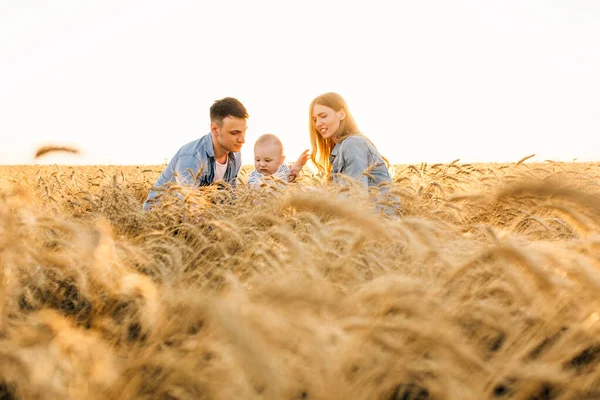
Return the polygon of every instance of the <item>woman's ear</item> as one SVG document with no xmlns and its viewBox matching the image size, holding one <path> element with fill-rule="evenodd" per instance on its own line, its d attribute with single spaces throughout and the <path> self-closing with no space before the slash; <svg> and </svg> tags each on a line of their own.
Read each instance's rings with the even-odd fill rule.
<svg viewBox="0 0 600 400">
<path fill-rule="evenodd" d="M 345 109 L 344 111 L 343 109 L 338 112 L 338 117 L 341 119 L 339 120 L 344 120 L 346 116 L 346 114 Z"/>
</svg>

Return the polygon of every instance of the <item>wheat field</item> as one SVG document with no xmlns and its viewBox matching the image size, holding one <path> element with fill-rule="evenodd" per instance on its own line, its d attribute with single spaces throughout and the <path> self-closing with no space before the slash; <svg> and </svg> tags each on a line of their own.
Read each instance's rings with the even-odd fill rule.
<svg viewBox="0 0 600 400">
<path fill-rule="evenodd" d="M 290 186 L 250 190 L 245 183 L 250 169 L 244 166 L 237 191 L 172 187 L 161 204 L 144 213 L 140 206 L 163 167 L 79 166 L 2 166 L 0 179 L 0 399 L 355 399 L 359 400 L 600 399 L 600 163 L 531 162 L 525 159 L 505 164 L 468 164 L 462 163 L 393 165 L 394 184 L 384 202 L 398 197 L 403 205 L 394 218 L 377 213 L 371 198 L 354 187 L 335 188 L 308 174 Z"/>
</svg>

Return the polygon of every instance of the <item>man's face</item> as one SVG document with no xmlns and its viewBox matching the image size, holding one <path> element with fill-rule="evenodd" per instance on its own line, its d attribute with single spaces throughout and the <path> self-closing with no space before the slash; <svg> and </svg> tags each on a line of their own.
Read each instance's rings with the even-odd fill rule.
<svg viewBox="0 0 600 400">
<path fill-rule="evenodd" d="M 238 118 L 229 116 L 224 118 L 220 126 L 215 123 L 211 123 L 211 129 L 213 136 L 213 140 L 215 147 L 218 146 L 223 150 L 230 152 L 239 152 L 245 142 L 245 136 L 247 128 L 247 120 L 243 118 Z"/>
</svg>

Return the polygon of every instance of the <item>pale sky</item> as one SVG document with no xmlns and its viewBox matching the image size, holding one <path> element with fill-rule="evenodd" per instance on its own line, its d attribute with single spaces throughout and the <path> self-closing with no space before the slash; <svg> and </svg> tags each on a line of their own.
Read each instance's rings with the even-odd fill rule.
<svg viewBox="0 0 600 400">
<path fill-rule="evenodd" d="M 214 100 L 230 95 L 242 101 L 251 114 L 242 163 L 252 164 L 254 140 L 262 133 L 275 133 L 282 138 L 290 162 L 308 147 L 308 107 L 312 99 L 323 92 L 336 91 L 345 97 L 360 128 L 392 163 L 449 162 L 459 157 L 463 162 L 515 161 L 536 152 L 534 160 L 600 160 L 600 0 L 395 0 L 210 1 L 96 0 L 82 1 L 0 0 L 0 164 L 32 164 L 35 150 L 44 144 L 71 145 L 81 149 L 82 155 L 49 156 L 37 162 L 76 164 L 160 164 L 168 161 L 182 145 L 209 132 L 209 108 Z"/>
</svg>

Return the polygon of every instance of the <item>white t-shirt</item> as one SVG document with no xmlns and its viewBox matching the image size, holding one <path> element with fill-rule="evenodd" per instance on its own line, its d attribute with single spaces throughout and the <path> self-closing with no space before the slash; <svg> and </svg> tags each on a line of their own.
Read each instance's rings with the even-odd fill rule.
<svg viewBox="0 0 600 400">
<path fill-rule="evenodd" d="M 223 180 L 227 167 L 227 162 L 223 164 L 219 163 L 216 159 L 215 162 L 215 170 L 213 182 L 215 182 L 219 180 Z"/>
</svg>

